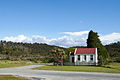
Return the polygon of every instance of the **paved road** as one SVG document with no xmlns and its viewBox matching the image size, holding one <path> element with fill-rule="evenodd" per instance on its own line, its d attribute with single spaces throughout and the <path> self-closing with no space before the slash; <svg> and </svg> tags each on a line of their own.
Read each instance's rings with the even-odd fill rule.
<svg viewBox="0 0 120 80">
<path fill-rule="evenodd" d="M 27 66 L 14 68 L 10 68 L 0 69 L 0 75 L 16 75 L 26 77 L 33 78 L 39 80 L 120 80 L 120 74 L 103 73 L 87 72 L 74 72 L 58 71 L 54 71 L 38 70 L 31 70 L 30 68 L 38 67 L 41 66 L 45 66 L 43 65 L 31 65 Z"/>
</svg>

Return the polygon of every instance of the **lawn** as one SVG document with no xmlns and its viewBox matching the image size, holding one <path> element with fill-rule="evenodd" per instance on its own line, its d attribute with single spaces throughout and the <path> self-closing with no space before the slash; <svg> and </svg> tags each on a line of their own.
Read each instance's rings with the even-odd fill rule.
<svg viewBox="0 0 120 80">
<path fill-rule="evenodd" d="M 4 60 L 0 60 L 0 68 L 5 68 L 14 67 L 18 67 L 28 65 L 33 63 L 26 61 L 14 61 Z"/>
<path fill-rule="evenodd" d="M 99 72 L 112 73 L 120 73 L 120 63 L 111 63 L 111 64 L 103 66 L 104 67 L 92 66 L 44 66 L 35 68 L 35 69 L 42 70 L 49 70 L 62 71 L 75 71 L 80 72 L 78 71 L 85 72 Z"/>
<path fill-rule="evenodd" d="M 108 63 L 110 64 L 103 66 L 106 67 L 111 67 L 109 68 L 120 70 L 120 63 Z"/>
<path fill-rule="evenodd" d="M 0 80 L 29 80 L 31 79 L 27 79 L 22 77 L 13 76 L 9 75 L 0 75 Z"/>
</svg>

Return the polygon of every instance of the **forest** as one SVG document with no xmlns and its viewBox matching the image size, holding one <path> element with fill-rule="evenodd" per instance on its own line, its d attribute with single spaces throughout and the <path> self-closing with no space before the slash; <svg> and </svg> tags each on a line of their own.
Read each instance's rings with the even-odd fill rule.
<svg viewBox="0 0 120 80">
<path fill-rule="evenodd" d="M 120 42 L 115 42 L 117 43 L 112 43 L 108 45 L 105 45 L 106 48 L 109 54 L 111 59 L 112 59 L 112 61 L 120 62 Z"/>
</svg>

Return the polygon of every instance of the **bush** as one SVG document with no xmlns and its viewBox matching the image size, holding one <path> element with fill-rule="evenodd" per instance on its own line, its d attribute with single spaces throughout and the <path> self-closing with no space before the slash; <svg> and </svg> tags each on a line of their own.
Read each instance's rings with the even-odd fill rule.
<svg viewBox="0 0 120 80">
<path fill-rule="evenodd" d="M 50 63 L 55 61 L 54 58 L 43 58 L 40 60 L 44 63 Z"/>
</svg>

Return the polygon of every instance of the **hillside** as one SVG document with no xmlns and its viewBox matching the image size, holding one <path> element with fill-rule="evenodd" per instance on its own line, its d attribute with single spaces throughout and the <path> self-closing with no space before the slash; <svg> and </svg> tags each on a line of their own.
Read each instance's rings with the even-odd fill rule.
<svg viewBox="0 0 120 80">
<path fill-rule="evenodd" d="M 25 60 L 30 59 L 30 60 L 34 58 L 37 58 L 39 60 L 45 57 L 49 57 L 50 52 L 51 54 L 51 49 L 53 49 L 53 48 L 58 46 L 54 46 L 45 44 L 33 43 L 34 44 L 28 43 L 21 43 L 11 42 L 1 41 L 0 44 L 0 59 L 4 59 L 17 60 Z M 58 48 L 62 48 L 62 49 L 64 48 L 60 47 Z"/>
<path fill-rule="evenodd" d="M 107 45 L 105 45 L 106 48 L 109 53 L 109 54 L 112 59 L 112 60 L 117 61 L 119 61 L 120 63 L 120 42 L 116 42 L 118 43 L 114 43 Z"/>
</svg>

